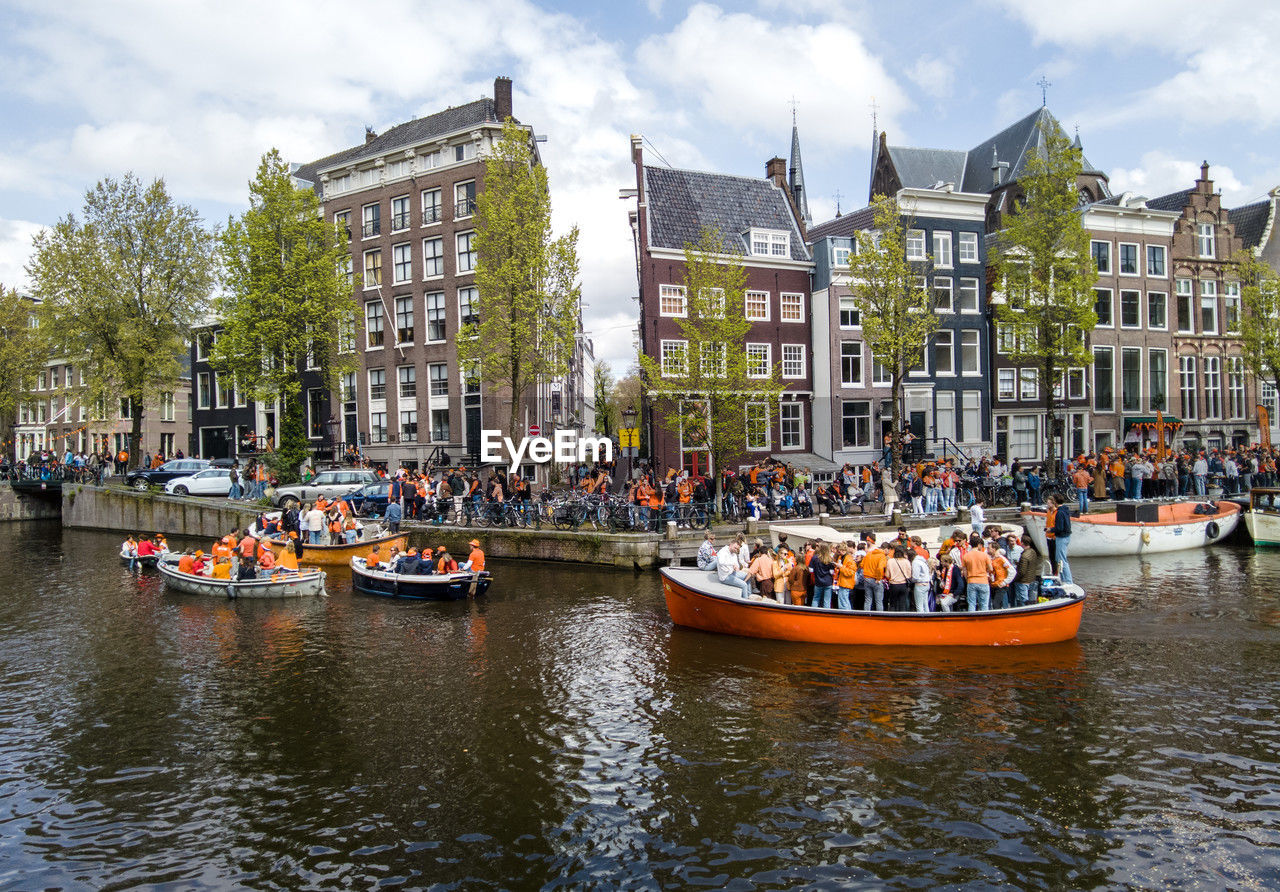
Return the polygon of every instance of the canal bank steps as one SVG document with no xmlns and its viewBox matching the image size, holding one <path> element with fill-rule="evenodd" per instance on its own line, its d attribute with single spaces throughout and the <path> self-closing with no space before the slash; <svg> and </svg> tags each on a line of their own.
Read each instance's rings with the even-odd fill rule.
<svg viewBox="0 0 1280 892">
<path fill-rule="evenodd" d="M 410 521 L 401 524 L 413 547 L 434 549 L 442 544 L 455 555 L 468 553 L 470 539 L 477 539 L 489 557 L 577 563 L 640 570 L 692 561 L 705 535 L 700 531 L 670 529 L 664 533 L 614 533 L 583 528 L 577 531 L 536 530 L 511 528 L 441 526 Z M 64 527 L 112 531 L 122 535 L 162 533 L 173 538 L 214 539 L 251 524 L 262 508 L 221 499 L 169 495 L 120 487 L 65 484 L 62 494 L 61 520 Z M 967 524 L 967 515 L 958 520 L 954 514 L 903 518 L 900 523 L 881 514 L 864 516 L 811 518 L 803 523 L 823 523 L 851 536 L 862 530 L 884 531 L 901 525 L 913 530 L 954 523 Z M 713 529 L 721 545 L 739 532 L 769 540 L 769 523 L 750 521 L 734 525 L 718 524 Z M 1016 521 L 1018 509 L 988 509 L 989 521 Z"/>
</svg>

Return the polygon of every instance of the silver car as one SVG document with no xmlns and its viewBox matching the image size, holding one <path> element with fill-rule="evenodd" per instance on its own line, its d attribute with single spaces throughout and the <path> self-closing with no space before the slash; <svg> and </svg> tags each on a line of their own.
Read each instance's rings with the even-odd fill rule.
<svg viewBox="0 0 1280 892">
<path fill-rule="evenodd" d="M 307 483 L 277 488 L 273 500 L 276 507 L 285 508 L 314 500 L 322 495 L 329 500 L 350 492 L 356 488 L 380 480 L 372 470 L 347 469 L 323 471 Z"/>
</svg>

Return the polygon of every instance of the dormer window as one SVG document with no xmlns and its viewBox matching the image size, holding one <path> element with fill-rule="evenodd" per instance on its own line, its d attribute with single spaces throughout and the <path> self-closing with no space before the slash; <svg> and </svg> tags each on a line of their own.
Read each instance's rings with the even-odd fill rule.
<svg viewBox="0 0 1280 892">
<path fill-rule="evenodd" d="M 751 228 L 750 235 L 751 254 L 755 256 L 790 257 L 790 233 L 785 231 Z"/>
</svg>

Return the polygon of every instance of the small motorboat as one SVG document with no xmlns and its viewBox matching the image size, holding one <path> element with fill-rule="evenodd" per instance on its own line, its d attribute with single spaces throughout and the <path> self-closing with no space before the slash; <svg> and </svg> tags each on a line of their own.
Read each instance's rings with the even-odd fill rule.
<svg viewBox="0 0 1280 892">
<path fill-rule="evenodd" d="M 327 595 L 325 588 L 326 574 L 323 570 L 309 568 L 300 573 L 280 573 L 268 578 L 258 578 L 243 580 L 229 580 L 185 573 L 178 570 L 179 555 L 167 554 L 158 562 L 157 566 L 168 588 L 181 593 L 234 599 L 246 598 L 257 599 L 313 596 Z"/>
<path fill-rule="evenodd" d="M 388 570 L 369 567 L 363 557 L 354 557 L 350 563 L 354 588 L 361 593 L 382 597 L 438 601 L 457 600 L 485 595 L 493 577 L 486 571 L 475 573 L 463 571 L 447 574 L 397 574 Z"/>
<path fill-rule="evenodd" d="M 1215 502 L 1120 503 L 1116 511 L 1073 516 L 1068 559 L 1080 557 L 1138 555 L 1201 548 L 1228 538 L 1240 522 L 1241 507 L 1234 503 L 1220 500 Z M 1033 511 L 1022 514 L 1023 523 L 1041 553 L 1048 553 L 1044 529 L 1046 512 Z"/>
<path fill-rule="evenodd" d="M 705 631 L 749 637 L 817 643 L 855 645 L 1002 646 L 1058 643 L 1077 637 L 1086 593 L 1077 585 L 1062 585 L 1049 600 L 1027 606 L 977 612 L 883 612 L 784 605 L 772 600 L 745 600 L 738 589 L 719 582 L 714 571 L 668 567 L 661 569 L 664 594 L 670 616 L 677 625 Z"/>
<path fill-rule="evenodd" d="M 155 568 L 162 554 L 155 554 L 144 556 L 133 556 L 122 550 L 120 553 L 120 558 L 123 564 L 127 566 L 131 564 L 135 567 L 151 568 Z"/>
<path fill-rule="evenodd" d="M 1265 547 L 1280 547 L 1280 489 L 1272 488 L 1254 488 L 1248 493 L 1249 505 L 1244 515 L 1245 525 L 1256 546 Z"/>
</svg>

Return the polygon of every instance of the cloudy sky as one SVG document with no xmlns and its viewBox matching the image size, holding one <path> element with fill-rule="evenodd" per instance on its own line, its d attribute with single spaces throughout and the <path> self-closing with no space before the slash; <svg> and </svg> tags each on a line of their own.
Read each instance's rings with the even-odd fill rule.
<svg viewBox="0 0 1280 892">
<path fill-rule="evenodd" d="M 22 288 L 32 233 L 80 206 L 84 191 L 105 175 L 163 176 L 174 193 L 216 223 L 241 209 L 256 160 L 271 145 L 301 163 L 359 142 L 366 123 L 378 129 L 491 93 L 496 73 L 513 77 L 515 115 L 549 138 L 542 153 L 551 175 L 557 227 L 579 223 L 587 323 L 600 354 L 621 373 L 629 362 L 636 304 L 633 250 L 619 189 L 633 184 L 628 135 L 643 133 L 649 163 L 761 176 L 768 157 L 787 154 L 794 97 L 814 217 L 821 219 L 866 203 L 872 102 L 893 143 L 965 149 L 1040 105 L 1039 78 L 1049 79 L 1048 106 L 1068 127 L 1078 124 L 1089 159 L 1110 173 L 1113 187 L 1154 195 L 1190 186 L 1204 158 L 1231 205 L 1255 199 L 1280 182 L 1280 56 L 1274 52 L 1280 6 L 1259 1 L 1114 0 L 875 3 L 856 0 L 759 0 L 742 3 L 491 0 L 386 0 L 373 6 L 318 0 L 112 0 L 0 0 L 0 282 Z"/>
</svg>

